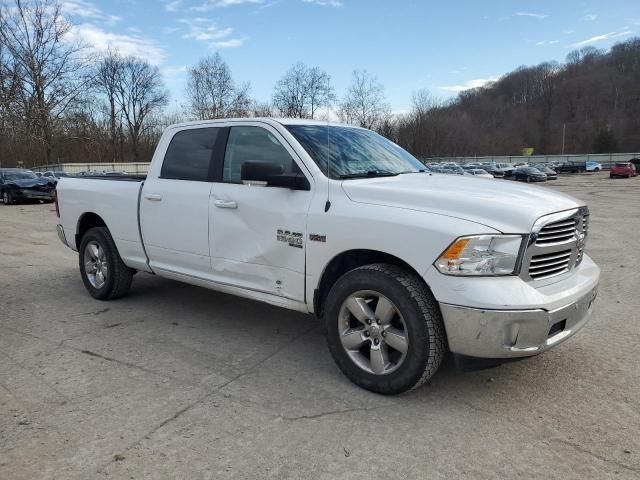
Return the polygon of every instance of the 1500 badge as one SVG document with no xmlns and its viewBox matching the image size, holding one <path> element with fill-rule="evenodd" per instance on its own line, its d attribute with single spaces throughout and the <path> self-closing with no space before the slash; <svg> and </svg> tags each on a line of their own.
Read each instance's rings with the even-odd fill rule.
<svg viewBox="0 0 640 480">
<path fill-rule="evenodd" d="M 288 243 L 288 245 L 294 247 L 299 248 L 303 248 L 303 238 L 302 233 L 298 232 L 290 232 L 292 231 L 277 229 L 277 240 L 281 242 Z"/>
</svg>

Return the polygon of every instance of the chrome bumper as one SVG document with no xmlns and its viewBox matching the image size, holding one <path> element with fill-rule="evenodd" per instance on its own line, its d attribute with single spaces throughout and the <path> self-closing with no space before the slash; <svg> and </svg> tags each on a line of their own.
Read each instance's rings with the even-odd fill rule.
<svg viewBox="0 0 640 480">
<path fill-rule="evenodd" d="M 509 358 L 536 355 L 560 343 L 573 335 L 585 325 L 591 316 L 593 308 L 593 302 L 597 293 L 597 286 L 595 286 L 573 303 L 551 311 L 541 309 L 519 310 L 484 310 L 441 303 L 440 306 L 448 338 L 450 350 L 454 353 L 481 358 Z"/>
<path fill-rule="evenodd" d="M 58 237 L 60 240 L 66 247 L 71 248 L 67 242 L 63 226 L 57 223 L 56 228 L 56 229 Z"/>
</svg>

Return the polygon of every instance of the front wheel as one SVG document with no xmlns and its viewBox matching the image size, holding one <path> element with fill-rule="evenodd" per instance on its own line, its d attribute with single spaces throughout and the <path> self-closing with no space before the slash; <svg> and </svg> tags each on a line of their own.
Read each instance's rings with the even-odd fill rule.
<svg viewBox="0 0 640 480">
<path fill-rule="evenodd" d="M 11 194 L 8 190 L 4 190 L 2 194 L 2 201 L 4 205 L 9 205 L 13 203 L 13 198 Z"/>
<path fill-rule="evenodd" d="M 128 292 L 133 278 L 133 270 L 126 266 L 120 256 L 111 235 L 106 227 L 96 227 L 88 230 L 82 238 L 79 250 L 79 266 L 82 279 L 87 290 L 95 299 L 106 300 L 114 299 L 124 295 Z"/>
<path fill-rule="evenodd" d="M 354 269 L 341 277 L 332 288 L 327 298 L 324 318 L 329 349 L 339 368 L 351 381 L 363 388 L 382 394 L 398 394 L 418 387 L 434 375 L 441 363 L 446 350 L 446 337 L 439 306 L 428 288 L 419 277 L 403 269 L 389 264 L 373 264 Z"/>
</svg>

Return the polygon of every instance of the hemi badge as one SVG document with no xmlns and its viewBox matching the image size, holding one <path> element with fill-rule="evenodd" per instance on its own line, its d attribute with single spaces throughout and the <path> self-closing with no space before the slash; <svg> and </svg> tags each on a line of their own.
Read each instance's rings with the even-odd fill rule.
<svg viewBox="0 0 640 480">
<path fill-rule="evenodd" d="M 309 240 L 312 241 L 322 242 L 325 243 L 326 241 L 326 235 L 313 234 L 309 234 Z"/>
</svg>

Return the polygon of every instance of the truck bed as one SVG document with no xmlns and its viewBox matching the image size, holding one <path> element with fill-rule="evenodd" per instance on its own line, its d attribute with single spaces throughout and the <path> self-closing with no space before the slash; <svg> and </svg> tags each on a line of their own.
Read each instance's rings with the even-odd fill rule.
<svg viewBox="0 0 640 480">
<path fill-rule="evenodd" d="M 106 224 L 122 257 L 128 259 L 130 267 L 142 270 L 146 269 L 146 256 L 141 242 L 139 224 L 139 205 L 142 186 L 144 185 L 143 176 L 84 176 L 61 178 L 57 186 L 58 201 L 61 214 L 61 223 L 64 228 L 67 241 L 72 247 L 77 247 L 75 235 L 85 215 L 98 215 Z"/>
</svg>

